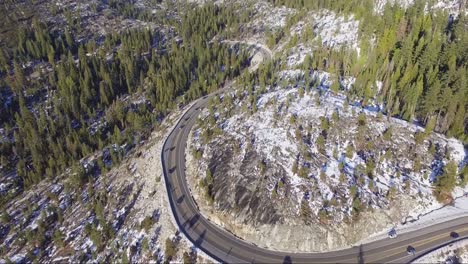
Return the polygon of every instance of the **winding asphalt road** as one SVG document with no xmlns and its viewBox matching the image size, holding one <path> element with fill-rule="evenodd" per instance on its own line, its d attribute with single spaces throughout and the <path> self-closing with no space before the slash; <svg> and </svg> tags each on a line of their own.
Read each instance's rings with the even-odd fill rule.
<svg viewBox="0 0 468 264">
<path fill-rule="evenodd" d="M 187 145 L 187 139 L 191 129 L 195 123 L 200 112 L 207 104 L 210 97 L 217 95 L 222 91 L 198 99 L 184 114 L 166 140 L 161 154 L 164 176 L 169 200 L 173 215 L 181 232 L 195 245 L 215 260 L 225 263 L 355 263 L 407 263 L 428 252 L 438 247 L 452 243 L 454 239 L 450 236 L 451 231 L 458 233 L 460 239 L 468 238 L 468 217 L 460 218 L 431 226 L 412 232 L 401 234 L 396 238 L 392 239 L 388 238 L 359 246 L 347 249 L 322 253 L 291 253 L 274 251 L 262 248 L 239 238 L 213 223 L 201 215 L 188 187 L 185 172 L 185 149 Z M 416 249 L 416 255 L 408 255 L 406 249 L 410 245 Z"/>
<path fill-rule="evenodd" d="M 407 263 L 435 249 L 452 243 L 459 240 L 468 238 L 468 216 L 448 221 L 407 233 L 399 234 L 397 238 L 392 239 L 388 238 L 359 246 L 342 250 L 322 253 L 292 253 L 275 251 L 262 248 L 238 238 L 221 227 L 211 222 L 201 215 L 188 187 L 185 172 L 185 149 L 187 145 L 187 139 L 191 129 L 195 123 L 200 112 L 207 104 L 211 97 L 219 95 L 224 89 L 196 100 L 180 119 L 164 143 L 161 155 L 164 177 L 169 201 L 174 218 L 181 232 L 196 246 L 215 260 L 225 263 L 372 263 Z M 229 44 L 243 43 L 250 46 L 263 57 L 264 61 L 272 58 L 272 52 L 265 47 L 252 42 L 238 41 L 224 41 Z M 408 246 L 416 248 L 416 255 L 408 255 L 406 251 Z M 459 236 L 456 240 L 450 236 L 450 232 L 456 232 Z M 254 65 L 253 70 L 259 65 Z"/>
</svg>

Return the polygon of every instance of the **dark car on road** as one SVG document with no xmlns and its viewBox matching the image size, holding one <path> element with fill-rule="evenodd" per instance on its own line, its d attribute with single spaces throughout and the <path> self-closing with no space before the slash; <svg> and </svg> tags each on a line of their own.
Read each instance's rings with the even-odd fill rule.
<svg viewBox="0 0 468 264">
<path fill-rule="evenodd" d="M 407 249 L 407 253 L 410 255 L 415 255 L 416 251 L 414 247 L 410 246 L 408 246 Z"/>
<path fill-rule="evenodd" d="M 459 234 L 456 232 L 451 232 L 450 235 L 451 238 L 455 238 L 454 239 L 459 237 Z"/>
<path fill-rule="evenodd" d="M 392 228 L 388 233 L 389 238 L 395 238 L 397 237 L 397 233 L 395 229 L 396 228 Z"/>
</svg>

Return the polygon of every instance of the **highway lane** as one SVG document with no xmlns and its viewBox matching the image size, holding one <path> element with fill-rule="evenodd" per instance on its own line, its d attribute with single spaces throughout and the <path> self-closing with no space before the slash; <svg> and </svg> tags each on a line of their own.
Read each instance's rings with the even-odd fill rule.
<svg viewBox="0 0 468 264">
<path fill-rule="evenodd" d="M 388 262 L 402 263 L 408 262 L 430 250 L 453 240 L 450 236 L 451 231 L 459 233 L 461 237 L 468 237 L 468 217 L 461 218 L 424 228 L 416 231 L 398 235 L 395 239 L 388 238 L 359 246 L 342 250 L 323 253 L 291 253 L 268 250 L 247 242 L 238 238 L 210 221 L 201 215 L 188 187 L 185 172 L 185 150 L 189 133 L 196 121 L 201 109 L 207 106 L 209 98 L 222 91 L 216 93 L 198 100 L 187 110 L 166 140 L 161 154 L 164 176 L 170 204 L 174 218 L 181 232 L 195 245 L 217 261 L 229 263 L 327 263 Z M 416 249 L 416 256 L 407 255 L 406 248 L 410 245 Z"/>
</svg>

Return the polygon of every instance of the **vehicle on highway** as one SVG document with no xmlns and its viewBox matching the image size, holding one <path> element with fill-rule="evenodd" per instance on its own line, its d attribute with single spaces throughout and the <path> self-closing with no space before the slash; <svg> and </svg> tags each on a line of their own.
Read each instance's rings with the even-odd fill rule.
<svg viewBox="0 0 468 264">
<path fill-rule="evenodd" d="M 459 237 L 459 234 L 456 232 L 451 232 L 450 235 L 451 238 L 455 238 L 454 239 Z"/>
<path fill-rule="evenodd" d="M 388 233 L 389 238 L 395 238 L 397 237 L 397 233 L 395 229 L 396 228 L 392 228 Z"/>
<path fill-rule="evenodd" d="M 415 255 L 416 251 L 414 247 L 410 246 L 408 246 L 407 249 L 407 253 L 410 255 Z"/>
</svg>

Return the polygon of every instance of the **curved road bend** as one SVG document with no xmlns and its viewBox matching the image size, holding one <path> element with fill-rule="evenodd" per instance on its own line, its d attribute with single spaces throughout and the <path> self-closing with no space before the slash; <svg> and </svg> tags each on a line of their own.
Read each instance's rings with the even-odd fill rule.
<svg viewBox="0 0 468 264">
<path fill-rule="evenodd" d="M 185 149 L 189 133 L 202 109 L 206 106 L 210 97 L 220 92 L 198 99 L 179 121 L 164 143 L 161 156 L 168 197 L 173 214 L 179 228 L 191 242 L 215 260 L 226 263 L 357 263 L 393 262 L 398 263 L 409 262 L 413 259 L 439 246 L 451 242 L 450 232 L 457 232 L 461 238 L 468 237 L 468 217 L 460 218 L 431 226 L 412 232 L 401 234 L 395 239 L 388 238 L 348 249 L 323 253 L 288 253 L 264 249 L 240 239 L 211 222 L 201 215 L 187 185 L 185 171 Z M 416 249 L 416 256 L 407 255 L 406 248 L 410 245 Z"/>
</svg>

